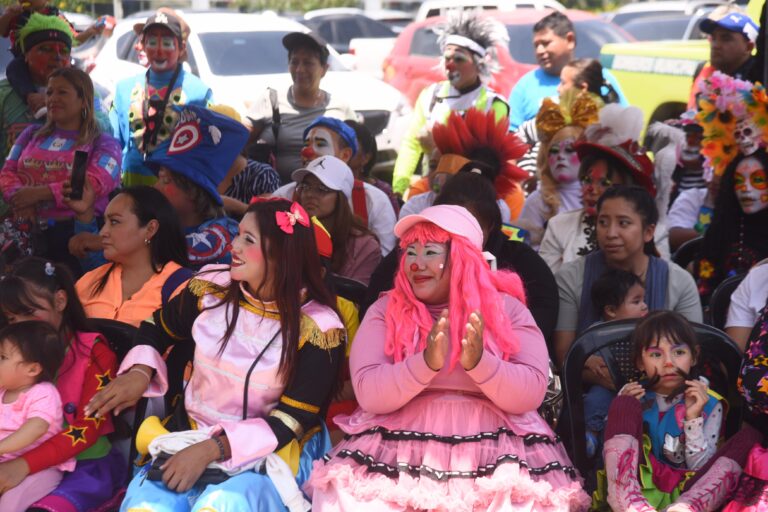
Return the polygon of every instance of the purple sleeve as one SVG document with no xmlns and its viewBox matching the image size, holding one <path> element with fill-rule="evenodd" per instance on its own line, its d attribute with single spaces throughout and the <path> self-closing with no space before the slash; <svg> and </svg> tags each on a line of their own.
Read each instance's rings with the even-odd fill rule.
<svg viewBox="0 0 768 512">
<path fill-rule="evenodd" d="M 368 311 L 355 337 L 350 356 L 350 371 L 352 384 L 360 407 L 369 412 L 377 414 L 384 414 L 392 412 L 400 408 L 424 390 L 438 374 L 427 366 L 422 353 L 417 353 L 398 363 L 394 363 L 391 356 L 387 356 L 384 352 L 386 327 L 385 322 L 385 314 L 388 298 L 384 297 L 375 302 Z"/>
<path fill-rule="evenodd" d="M 3 197 L 7 202 L 12 198 L 19 189 L 23 186 L 17 174 L 19 157 L 30 141 L 33 135 L 35 130 L 39 129 L 39 126 L 29 126 L 17 137 L 6 159 L 0 174 L 0 190 L 2 190 Z"/>
<path fill-rule="evenodd" d="M 521 350 L 506 361 L 485 350 L 478 365 L 467 373 L 489 399 L 502 410 L 514 414 L 520 414 L 535 410 L 539 407 L 543 400 L 548 383 L 548 370 L 549 360 L 544 338 L 527 308 L 515 298 L 505 296 L 504 307 L 511 326 L 511 333 L 517 337 Z"/>
</svg>

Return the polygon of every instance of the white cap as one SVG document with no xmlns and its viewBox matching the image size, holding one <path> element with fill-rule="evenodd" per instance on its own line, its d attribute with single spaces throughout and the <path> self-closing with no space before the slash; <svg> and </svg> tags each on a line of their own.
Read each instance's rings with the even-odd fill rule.
<svg viewBox="0 0 768 512">
<path fill-rule="evenodd" d="M 350 201 L 354 184 L 354 176 L 348 165 L 341 160 L 334 156 L 322 156 L 312 161 L 304 168 L 298 169 L 293 172 L 291 177 L 295 183 L 301 183 L 306 175 L 312 174 L 318 178 L 324 185 L 330 189 L 343 192 Z"/>
</svg>

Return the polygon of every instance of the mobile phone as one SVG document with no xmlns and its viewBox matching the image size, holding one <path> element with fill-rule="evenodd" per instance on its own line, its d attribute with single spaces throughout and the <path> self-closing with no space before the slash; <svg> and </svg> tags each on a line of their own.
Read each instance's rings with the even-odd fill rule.
<svg viewBox="0 0 768 512">
<path fill-rule="evenodd" d="M 83 190 L 85 182 L 88 157 L 89 155 L 87 151 L 76 151 L 73 159 L 70 182 L 71 184 L 71 188 L 70 199 L 75 200 L 81 200 L 83 195 Z"/>
</svg>

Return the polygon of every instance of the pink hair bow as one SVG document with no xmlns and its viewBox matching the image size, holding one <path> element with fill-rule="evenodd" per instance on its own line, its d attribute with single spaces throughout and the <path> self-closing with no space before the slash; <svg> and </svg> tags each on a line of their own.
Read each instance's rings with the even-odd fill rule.
<svg viewBox="0 0 768 512">
<path fill-rule="evenodd" d="M 294 226 L 297 222 L 306 227 L 310 226 L 309 216 L 302 206 L 296 202 L 293 202 L 288 212 L 282 211 L 276 212 L 276 220 L 279 228 L 288 234 L 293 234 L 294 230 Z"/>
</svg>

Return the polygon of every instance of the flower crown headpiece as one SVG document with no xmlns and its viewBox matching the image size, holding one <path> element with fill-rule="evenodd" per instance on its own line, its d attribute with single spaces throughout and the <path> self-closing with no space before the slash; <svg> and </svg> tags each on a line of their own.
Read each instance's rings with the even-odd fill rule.
<svg viewBox="0 0 768 512">
<path fill-rule="evenodd" d="M 764 147 L 768 138 L 768 96 L 762 84 L 740 80 L 718 72 L 700 83 L 697 99 L 698 111 L 696 119 L 703 129 L 702 153 L 705 157 L 705 165 L 710 167 L 716 176 L 721 176 L 731 162 L 739 153 L 743 153 L 742 147 Z"/>
<path fill-rule="evenodd" d="M 545 98 L 536 117 L 536 128 L 542 141 L 549 141 L 560 130 L 567 126 L 573 126 L 585 128 L 599 121 L 599 111 L 604 106 L 604 102 L 597 95 L 583 91 L 571 89 L 563 94 L 560 98 L 560 104 L 556 103 L 550 98 Z"/>
</svg>

